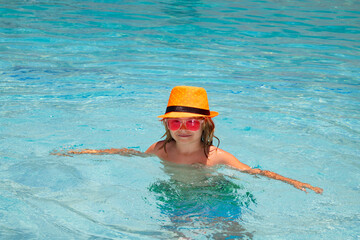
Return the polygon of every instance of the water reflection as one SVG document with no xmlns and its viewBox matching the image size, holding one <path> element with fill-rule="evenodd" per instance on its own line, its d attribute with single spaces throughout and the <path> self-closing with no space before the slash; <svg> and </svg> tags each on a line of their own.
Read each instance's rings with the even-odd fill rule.
<svg viewBox="0 0 360 240">
<path fill-rule="evenodd" d="M 218 173 L 212 169 L 199 166 L 181 166 L 168 163 L 164 163 L 164 171 L 170 178 L 167 180 L 159 180 L 153 183 L 149 186 L 149 190 L 156 196 L 158 206 L 162 214 L 165 214 L 170 220 L 170 224 L 164 224 L 164 228 L 175 233 L 179 237 L 193 237 L 200 235 L 209 238 L 239 237 L 252 238 L 252 234 L 241 225 L 242 215 L 245 211 L 249 210 L 252 205 L 257 203 L 255 197 L 242 186 L 235 183 L 233 179 Z"/>
<path fill-rule="evenodd" d="M 196 8 L 200 5 L 202 5 L 202 2 L 197 0 L 174 0 L 170 1 L 165 1 L 161 2 L 162 4 L 162 8 L 161 8 L 163 12 L 164 13 L 172 18 L 171 22 L 173 23 L 184 24 L 192 22 L 193 21 L 189 19 L 191 18 L 198 18 L 200 17 L 200 13 L 198 12 Z"/>
</svg>

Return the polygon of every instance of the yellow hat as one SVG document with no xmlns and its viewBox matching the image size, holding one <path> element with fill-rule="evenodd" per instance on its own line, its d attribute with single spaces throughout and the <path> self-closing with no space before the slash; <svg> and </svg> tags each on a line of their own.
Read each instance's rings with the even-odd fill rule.
<svg viewBox="0 0 360 240">
<path fill-rule="evenodd" d="M 198 117 L 214 117 L 218 115 L 218 112 L 210 111 L 208 101 L 207 94 L 205 89 L 200 87 L 182 86 L 177 86 L 172 89 L 167 106 L 166 113 L 157 117 L 162 118 L 175 118 Z"/>
</svg>

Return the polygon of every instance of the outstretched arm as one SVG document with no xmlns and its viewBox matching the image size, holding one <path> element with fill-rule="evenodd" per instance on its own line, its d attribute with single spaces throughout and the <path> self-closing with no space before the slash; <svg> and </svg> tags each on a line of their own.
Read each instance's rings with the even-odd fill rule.
<svg viewBox="0 0 360 240">
<path fill-rule="evenodd" d="M 100 149 L 102 150 L 89 149 L 75 150 L 71 150 L 64 152 L 54 152 L 50 153 L 53 155 L 66 156 L 70 156 L 78 154 L 87 154 L 100 155 L 113 154 L 117 154 L 125 156 L 138 156 L 145 157 L 149 156 L 149 154 L 132 149 L 124 148 L 119 149 L 113 148 L 109 149 Z"/>
<path fill-rule="evenodd" d="M 320 192 L 320 195 L 323 191 L 323 189 L 318 187 L 314 187 L 311 185 L 307 183 L 305 183 L 292 179 L 285 177 L 273 172 L 265 170 L 255 169 L 250 169 L 252 168 L 245 170 L 241 170 L 250 174 L 256 174 L 266 176 L 266 177 L 282 181 L 292 185 L 296 188 L 306 192 L 306 188 L 310 189 L 319 194 Z"/>
<path fill-rule="evenodd" d="M 279 180 L 287 183 L 292 185 L 296 188 L 306 192 L 306 188 L 310 189 L 317 193 L 322 193 L 323 191 L 324 190 L 318 187 L 314 187 L 310 184 L 301 182 L 296 180 L 285 177 L 278 174 L 270 171 L 257 169 L 253 169 L 247 165 L 242 163 L 235 157 L 229 153 L 220 149 L 218 149 L 217 157 L 221 160 L 221 163 L 234 167 L 244 172 L 255 175 L 260 175 L 265 176 L 269 178 Z"/>
</svg>

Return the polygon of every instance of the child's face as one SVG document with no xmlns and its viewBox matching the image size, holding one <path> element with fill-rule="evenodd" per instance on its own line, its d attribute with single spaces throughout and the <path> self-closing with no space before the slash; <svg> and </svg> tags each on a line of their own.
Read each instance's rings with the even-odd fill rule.
<svg viewBox="0 0 360 240">
<path fill-rule="evenodd" d="M 180 142 L 182 142 L 201 141 L 201 137 L 203 128 L 203 124 L 204 120 L 200 118 L 168 118 L 170 119 L 166 119 L 166 123 L 171 135 L 175 141 Z"/>
</svg>

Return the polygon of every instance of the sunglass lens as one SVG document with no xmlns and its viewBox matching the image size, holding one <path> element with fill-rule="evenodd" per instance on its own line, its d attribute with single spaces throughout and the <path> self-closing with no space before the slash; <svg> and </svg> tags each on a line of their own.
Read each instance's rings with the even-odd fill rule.
<svg viewBox="0 0 360 240">
<path fill-rule="evenodd" d="M 175 131 L 179 129 L 181 125 L 181 121 L 176 119 L 170 119 L 167 121 L 168 125 L 168 126 L 170 130 Z"/>
<path fill-rule="evenodd" d="M 189 130 L 193 131 L 197 131 L 200 127 L 201 124 L 200 121 L 199 121 L 195 119 L 190 119 L 192 120 L 187 120 L 186 123 L 186 128 Z"/>
</svg>

